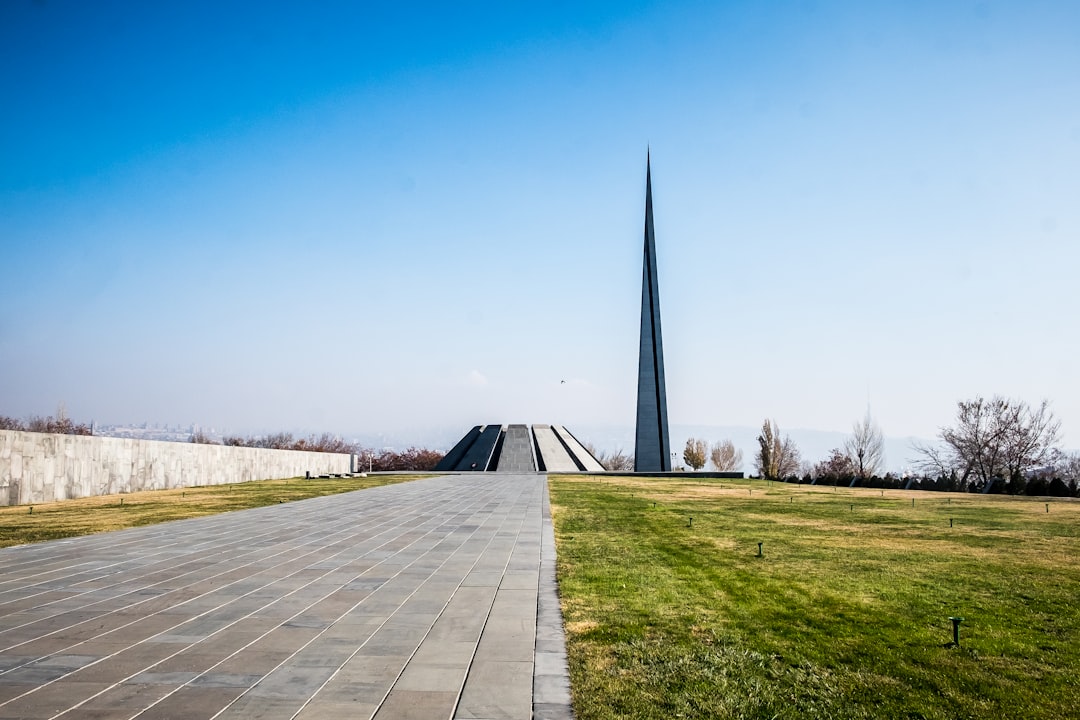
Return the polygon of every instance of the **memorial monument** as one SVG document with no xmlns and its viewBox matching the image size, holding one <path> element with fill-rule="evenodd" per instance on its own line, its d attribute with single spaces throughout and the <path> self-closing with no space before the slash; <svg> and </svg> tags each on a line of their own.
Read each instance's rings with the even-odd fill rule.
<svg viewBox="0 0 1080 720">
<path fill-rule="evenodd" d="M 647 153 L 643 273 L 635 443 L 635 472 L 671 471 L 671 463 L 661 329 L 660 308 L 656 264 L 656 255 L 651 187 L 651 161 Z"/>
</svg>

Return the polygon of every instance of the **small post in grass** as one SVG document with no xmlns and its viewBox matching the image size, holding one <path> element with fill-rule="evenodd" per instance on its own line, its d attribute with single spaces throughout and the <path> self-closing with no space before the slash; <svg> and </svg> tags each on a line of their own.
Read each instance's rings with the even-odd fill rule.
<svg viewBox="0 0 1080 720">
<path fill-rule="evenodd" d="M 122 497 L 121 496 L 120 502 L 120 506 L 123 506 L 124 502 L 124 498 Z"/>
<path fill-rule="evenodd" d="M 950 528 L 954 527 L 953 526 L 953 518 L 950 518 Z"/>
<path fill-rule="evenodd" d="M 952 623 L 953 627 L 953 646 L 959 647 L 959 627 L 960 623 L 964 621 L 964 617 L 956 617 L 950 616 L 949 619 Z"/>
<path fill-rule="evenodd" d="M 853 506 L 854 508 L 853 504 L 850 504 L 850 511 L 853 512 Z"/>
<path fill-rule="evenodd" d="M 692 529 L 692 524 L 693 518 L 691 517 L 693 516 L 689 517 L 689 527 L 691 527 Z"/>
<path fill-rule="evenodd" d="M 762 549 L 763 543 L 764 542 L 758 542 L 758 552 L 757 557 L 763 557 Z"/>
<path fill-rule="evenodd" d="M 1049 513 L 1049 506 L 1048 502 L 1045 506 L 1046 510 L 1046 513 Z"/>
<path fill-rule="evenodd" d="M 29 514 L 32 515 L 33 513 L 33 506 L 30 506 L 29 509 Z"/>
<path fill-rule="evenodd" d="M 912 506 L 914 509 L 915 505 L 915 498 L 912 498 Z"/>
</svg>

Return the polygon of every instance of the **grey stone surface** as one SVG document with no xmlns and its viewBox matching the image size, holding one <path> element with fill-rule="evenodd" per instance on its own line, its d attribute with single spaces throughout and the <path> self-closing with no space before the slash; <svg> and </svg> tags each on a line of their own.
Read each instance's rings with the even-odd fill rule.
<svg viewBox="0 0 1080 720">
<path fill-rule="evenodd" d="M 352 461 L 352 455 L 116 438 L 0 430 L 0 505 L 30 504 L 116 493 L 242 482 L 255 480 L 303 477 L 309 470 L 313 475 L 349 473 Z"/>
<path fill-rule="evenodd" d="M 605 469 L 587 449 L 562 425 L 553 425 L 552 428 L 563 441 L 571 453 L 583 467 L 586 472 L 603 472 Z"/>
<path fill-rule="evenodd" d="M 535 472 L 537 467 L 533 452 L 532 436 L 528 426 L 521 424 L 512 424 L 507 427 L 496 469 L 501 472 Z"/>
<path fill-rule="evenodd" d="M 487 469 L 502 429 L 502 425 L 487 425 L 466 451 L 455 469 L 459 471 L 483 471 Z"/>
<path fill-rule="evenodd" d="M 635 447 L 635 472 L 671 471 L 671 464 L 661 326 L 660 306 L 656 262 L 656 252 L 651 187 L 651 163 L 647 160 L 646 205 L 645 219 L 643 273 Z"/>
<path fill-rule="evenodd" d="M 533 698 L 535 718 L 573 718 L 564 630 L 555 571 L 556 555 L 554 532 L 550 511 L 549 499 L 545 493 L 542 529 L 538 589 L 536 635 L 534 659 Z"/>
<path fill-rule="evenodd" d="M 138 718 L 468 718 L 571 717 L 561 627 L 554 581 L 554 550 L 544 474 L 466 473 L 290 504 L 61 541 L 0 550 L 0 718 L 102 717 Z"/>
<path fill-rule="evenodd" d="M 580 470 L 549 425 L 534 425 L 533 430 L 545 470 L 552 472 L 574 472 Z"/>
<path fill-rule="evenodd" d="M 475 426 L 449 451 L 444 456 L 436 466 L 435 470 L 438 472 L 453 472 L 464 455 L 467 451 L 480 435 L 482 426 Z"/>
</svg>

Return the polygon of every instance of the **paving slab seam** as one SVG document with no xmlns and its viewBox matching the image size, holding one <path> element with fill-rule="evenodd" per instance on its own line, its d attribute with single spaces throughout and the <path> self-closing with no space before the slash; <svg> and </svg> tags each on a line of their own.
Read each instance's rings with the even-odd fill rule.
<svg viewBox="0 0 1080 720">
<path fill-rule="evenodd" d="M 126 529 L 94 536 L 94 538 L 107 538 L 101 542 L 105 547 L 97 549 L 115 553 L 118 549 L 129 546 L 142 547 L 153 544 L 154 538 L 167 535 L 163 532 L 152 533 L 153 528 L 162 526 L 152 526 Z M 210 546 L 219 545 L 227 539 L 220 536 L 205 538 L 205 532 L 194 530 L 178 538 L 173 538 L 174 542 L 180 542 L 186 537 L 193 537 L 201 541 L 194 544 L 187 553 L 192 554 L 199 552 L 200 546 Z M 4 550 L 26 549 L 26 554 L 42 548 L 42 542 L 8 548 Z M 56 545 L 71 545 L 84 538 L 68 538 L 50 541 Z M 224 515 L 195 517 L 191 520 L 211 521 L 224 517 Z M 251 540 L 241 528 L 231 531 L 231 535 Z M 67 558 L 76 556 L 72 554 L 56 556 L 54 562 L 61 563 Z M 275 508 L 275 506 L 267 506 L 259 508 L 253 508 L 244 512 L 253 512 Z M 28 566 L 40 566 L 39 562 L 31 558 L 25 561 Z M 269 528 L 265 536 L 280 532 L 280 527 Z M 5 565 L 5 575 L 10 575 L 13 568 L 9 565 Z M 298 512 L 298 521 L 294 525 L 302 525 L 304 517 Z M 113 538 L 120 536 L 125 538 L 118 542 L 108 542 Z M 156 554 L 168 554 L 171 550 L 164 548 Z M 5 582 L 16 582 L 21 578 L 15 577 Z M 62 565 L 56 571 L 63 571 L 66 567 Z M 308 502 L 323 498 L 310 498 Z M 80 565 L 88 563 L 76 563 Z"/>
<path fill-rule="evenodd" d="M 471 662 L 463 690 L 454 711 L 454 718 L 490 718 L 494 720 L 523 717 L 531 711 L 532 677 L 535 667 L 536 599 L 532 600 L 530 615 L 527 620 L 532 635 L 525 648 L 517 648 L 527 652 L 527 661 L 511 660 L 507 647 L 514 647 L 514 639 L 501 636 L 500 631 L 489 631 L 497 609 L 501 609 L 497 621 L 504 632 L 507 620 L 526 620 L 512 612 L 514 601 L 507 599 L 522 591 L 507 586 L 508 574 L 504 572 L 498 585 L 495 600 L 485 621 L 485 627 Z M 545 475 L 530 475 L 535 482 L 534 495 L 527 503 L 506 571 L 515 566 L 514 574 L 522 574 L 522 556 L 526 555 L 527 573 L 534 576 L 539 573 L 540 549 L 540 519 L 542 503 L 539 491 L 545 486 Z M 522 530 L 537 535 L 536 549 L 524 549 L 528 545 L 522 543 Z M 513 680 L 524 664 L 528 665 L 528 680 L 523 688 Z M 490 672 L 508 684 L 491 687 Z M 530 593 L 536 593 L 538 580 L 533 576 Z M 509 705 L 519 705 L 515 712 Z"/>
<path fill-rule="evenodd" d="M 533 719 L 538 720 L 574 720 L 570 691 L 569 669 L 566 651 L 565 634 L 556 571 L 556 551 L 553 520 L 551 513 L 549 491 L 545 481 L 543 505 L 543 523 L 537 607 L 537 625 L 533 687 Z"/>
<path fill-rule="evenodd" d="M 285 554 L 298 552 L 300 548 L 313 546 L 314 549 L 289 560 L 285 563 L 279 563 L 278 565 L 265 568 L 255 575 L 266 573 L 289 562 L 295 562 L 304 557 L 316 554 L 323 549 L 323 545 L 320 541 L 320 538 L 316 538 L 299 546 L 293 545 L 288 545 L 285 541 L 274 543 L 279 546 L 285 546 L 286 549 L 270 555 L 259 555 L 259 549 L 257 548 L 228 559 L 233 560 L 247 556 L 255 555 L 259 558 L 254 562 L 248 563 L 239 566 L 233 565 L 213 575 L 202 577 L 194 582 L 187 585 L 172 589 L 171 592 L 177 592 L 196 584 L 208 581 L 221 576 L 266 560 L 268 558 L 278 557 Z M 183 573 L 177 576 L 167 578 L 147 586 L 142 587 L 125 594 L 134 594 L 165 583 L 172 583 L 177 579 L 184 576 L 196 573 L 200 570 L 206 568 L 198 568 L 188 573 Z M 407 525 L 409 521 L 405 521 L 377 523 L 372 526 L 378 528 L 381 524 L 389 527 L 380 534 L 386 534 L 394 529 Z M 0 630 L 0 634 L 25 627 L 31 623 L 25 623 L 21 625 L 14 626 Z M 131 608 L 136 607 L 144 602 L 150 602 L 152 598 L 133 605 L 126 606 L 115 612 L 130 610 Z M 40 622 L 48 620 L 63 614 L 68 610 L 45 618 L 38 618 L 32 622 Z M 68 631 L 82 623 L 78 623 L 60 629 L 49 634 L 54 634 L 58 632 Z M 0 652 L 6 652 L 25 643 L 21 643 L 0 649 Z M 125 595 L 121 595 L 111 598 L 105 598 L 99 602 L 107 602 L 115 600 Z M 189 602 L 203 596 L 201 595 L 184 602 Z M 112 612 L 104 614 L 95 620 L 110 614 Z M 339 533 L 347 533 L 349 530 L 343 530 Z M 273 532 L 268 532 L 263 535 L 271 535 Z M 358 533 L 353 532 L 353 537 Z M 83 607 L 92 607 L 92 605 Z"/>
<path fill-rule="evenodd" d="M 449 717 L 455 717 L 460 706 L 461 700 L 483 638 L 491 618 L 492 611 L 498 597 L 498 590 L 506 576 L 507 569 L 512 561 L 515 552 L 511 549 L 507 555 L 506 560 L 500 573 L 500 579 L 484 612 L 484 620 L 477 635 L 477 641 L 473 649 L 468 662 L 462 674 L 461 682 L 456 690 L 456 694 Z M 517 527 L 513 547 L 516 548 L 520 539 L 522 529 L 525 524 L 525 517 L 517 518 Z M 460 591 L 465 579 L 461 582 L 455 590 L 455 594 Z M 482 552 L 473 567 L 477 566 L 483 558 Z M 408 669 L 408 664 L 402 672 Z"/>
<path fill-rule="evenodd" d="M 53 682 L 57 682 L 67 676 L 64 676 L 44 684 L 19 696 L 15 697 L 3 702 L 0 702 L 0 707 L 1 707 L 20 698 L 30 694 L 36 692 L 45 687 Z M 174 627 L 178 627 L 187 623 L 194 619 L 204 616 L 226 605 L 235 600 L 234 598 L 223 604 L 202 613 L 191 618 L 187 618 L 181 622 L 177 623 Z M 76 670 L 70 674 L 74 674 L 83 669 L 83 667 L 89 667 L 97 664 L 108 660 L 126 649 L 118 651 L 112 655 L 102 658 L 94 663 L 81 667 Z M 109 634 L 116 631 L 133 624 L 140 622 L 146 618 L 139 618 L 131 623 L 112 630 L 104 634 Z M 245 594 L 250 594 L 258 590 L 274 584 L 280 581 L 283 578 L 277 578 L 277 579 Z M 128 647 L 133 647 L 146 642 L 162 633 L 158 633 L 157 635 L 139 641 Z M 203 594 L 204 595 L 208 595 L 214 592 L 218 592 L 223 589 L 228 587 L 229 585 L 221 587 Z M 32 664 L 48 657 L 48 655 L 36 659 L 29 662 L 23 665 L 24 666 L 27 664 Z M 68 648 L 61 652 L 72 649 L 89 641 L 84 641 L 71 646 Z M 395 526 L 397 527 L 405 526 L 409 523 L 399 523 Z M 190 601 L 196 599 L 192 597 L 192 599 L 179 604 L 179 605 L 183 605 Z M 269 605 L 277 602 L 281 598 L 279 598 L 267 604 Z M 306 555 L 314 554 L 318 551 L 317 550 L 304 554 Z M 309 585 L 317 580 L 317 578 L 306 584 Z M 295 590 L 291 592 L 290 591 L 289 595 L 293 594 L 298 591 Z M 13 668 L 4 672 L 8 672 L 18 668 Z M 183 652 L 183 649 L 176 653 Z M 344 552 L 344 548 L 343 550 L 339 552 Z M 239 580 L 235 582 L 242 582 Z M 55 654 L 54 652 L 49 655 Z M 245 567 L 244 565 L 240 568 Z M 216 577 L 215 575 L 211 577 Z"/>
<path fill-rule="evenodd" d="M 207 582 L 216 578 L 250 566 L 268 557 L 277 557 L 281 555 L 296 551 L 300 548 L 307 546 L 315 546 L 313 549 L 306 553 L 301 554 L 277 565 L 265 568 L 255 575 L 267 573 L 277 568 L 287 564 L 300 561 L 305 557 L 317 554 L 321 549 L 322 546 L 317 544 L 317 539 L 298 547 L 292 545 L 287 549 L 269 556 L 259 556 L 259 560 L 241 565 L 229 567 L 213 575 L 201 577 L 187 585 L 174 588 L 169 592 L 178 592 L 198 584 Z M 141 604 L 153 602 L 156 598 L 146 598 L 146 599 L 132 605 L 128 605 L 109 612 L 88 620 L 63 627 L 41 636 L 36 636 L 35 638 L 0 649 L 0 652 L 6 652 L 49 636 L 65 632 L 69 632 L 76 627 L 83 624 L 99 621 L 102 617 L 123 612 L 127 612 Z M 181 577 L 197 572 L 197 569 L 188 573 L 184 573 L 178 576 L 164 579 L 157 583 L 142 587 L 114 598 L 106 598 L 99 602 L 107 602 L 111 600 L 122 598 L 126 595 L 134 594 L 164 583 L 170 583 Z M 5 629 L 1 632 L 6 632 L 24 628 L 39 622 L 44 622 L 69 612 L 68 610 L 43 618 L 36 619 L 32 622 L 14 626 Z M 178 603 L 174 607 L 179 607 L 199 599 L 221 591 L 229 587 L 230 584 L 206 592 Z M 146 618 L 139 618 L 139 619 L 112 629 L 95 637 L 100 637 L 123 629 Z M 2 675 L 16 668 L 0 671 L 0 675 Z M 257 554 L 257 549 L 245 554 L 249 555 Z M 242 583 L 244 579 L 240 579 L 231 584 Z M 85 607 L 92 607 L 95 603 Z M 81 642 L 71 647 L 78 646 Z M 302 569 L 296 572 L 302 572 Z"/>
<path fill-rule="evenodd" d="M 256 541 L 261 537 L 270 537 L 281 536 L 281 527 L 273 527 L 258 535 L 250 536 L 242 529 L 234 530 L 231 535 L 245 540 L 250 543 Z M 227 541 L 227 537 L 218 536 L 193 545 L 183 553 L 189 556 L 199 556 L 202 547 L 213 547 L 218 546 Z M 123 543 L 109 544 L 98 550 L 105 550 L 115 553 L 118 548 L 130 545 L 141 547 L 149 540 L 139 539 L 134 539 Z M 165 548 L 155 553 L 151 553 L 150 556 L 164 555 L 169 560 L 170 553 L 175 551 L 170 548 Z M 114 563 L 109 563 L 106 567 L 114 567 L 130 563 L 130 559 Z M 52 542 L 61 543 L 71 543 L 75 539 L 65 539 Z M 182 538 L 173 541 L 173 546 L 182 542 Z M 5 574 L 10 573 L 10 568 L 5 565 Z M 141 530 L 144 528 L 132 528 L 128 532 Z M 209 518 L 196 518 L 196 520 L 205 520 Z M 117 530 L 117 534 L 126 532 Z M 80 563 L 79 565 L 85 565 L 91 563 Z M 5 592 L 13 592 L 17 590 L 3 591 Z M 198 535 L 194 531 L 191 535 Z M 222 554 L 226 551 L 222 551 L 218 554 Z M 85 571 L 79 571 L 76 575 Z"/>
<path fill-rule="evenodd" d="M 295 717 L 303 711 L 313 697 L 323 688 L 333 680 L 333 678 L 340 670 L 346 664 L 368 645 L 371 639 L 380 629 L 387 625 L 394 616 L 394 612 L 390 612 L 386 617 L 369 636 L 339 666 L 331 676 L 313 693 L 309 696 L 302 706 L 293 713 L 290 717 Z M 317 638 L 313 638 L 311 642 L 307 643 L 304 647 L 299 648 L 288 657 L 283 660 L 274 668 L 266 673 L 264 679 L 283 667 L 294 657 L 306 647 L 310 645 Z M 482 525 L 477 525 L 476 529 L 470 533 L 469 537 L 462 540 L 458 547 L 439 565 L 440 568 L 445 566 L 456 553 L 467 544 L 469 538 L 474 537 Z M 246 693 L 257 688 L 258 682 L 226 706 L 220 709 L 212 718 L 212 720 L 229 711 L 231 707 L 243 698 Z M 398 603 L 398 609 L 404 606 L 410 599 L 416 595 L 423 583 L 421 583 L 417 588 L 412 591 Z M 363 604 L 363 601 L 361 601 L 340 616 L 344 617 Z M 397 575 L 401 575 L 410 566 L 416 563 L 410 563 L 410 565 L 402 568 Z M 417 558 L 415 562 L 419 562 L 421 558 Z M 430 574 L 434 576 L 434 571 Z M 329 626 L 326 631 L 330 630 Z M 473 515 L 478 514 L 474 512 Z"/>
<path fill-rule="evenodd" d="M 120 685 L 126 681 L 149 669 L 155 667 L 165 661 L 181 653 L 186 651 L 191 646 L 185 646 L 171 655 L 147 667 L 140 670 L 139 673 L 134 673 L 128 677 L 127 677 L 122 680 L 115 683 L 108 688 L 85 699 L 81 702 L 52 717 L 58 717 L 80 707 L 87 702 L 99 696 Z M 173 627 L 179 627 L 201 617 L 203 617 L 230 603 L 235 601 L 235 598 L 223 604 L 192 617 L 188 618 Z M 75 674 L 79 671 L 83 669 L 83 667 L 90 667 L 99 663 L 104 662 L 113 657 L 121 652 L 125 652 L 122 650 L 93 663 L 81 667 L 73 673 L 70 674 Z M 244 617 L 249 617 L 271 605 L 272 605 L 280 601 L 281 596 L 268 603 L 257 610 L 253 611 Z M 313 579 L 300 588 L 295 589 L 282 597 L 286 597 L 293 594 L 297 593 L 301 589 L 310 585 L 317 581 L 320 578 L 313 578 Z M 294 618 L 300 615 L 313 605 L 325 598 L 325 596 L 315 602 L 310 604 L 305 608 L 294 615 L 293 618 Z M 142 644 L 149 641 L 154 637 L 161 635 L 163 633 L 158 633 L 158 634 L 149 638 L 136 642 L 132 647 Z M 280 578 L 259 588 L 257 589 L 261 589 L 280 581 Z M 217 633 L 222 632 L 223 628 L 222 629 L 214 632 L 207 636 L 207 638 L 217 634 Z M 0 704 L 1 707 L 9 702 L 19 699 L 17 697 L 5 702 Z M 241 620 L 237 620 L 230 624 L 230 626 L 235 624 Z M 323 577 L 333 571 L 329 571 L 326 573 L 321 577 Z M 54 682 L 58 681 L 63 678 L 56 678 L 58 679 L 51 682 Z M 253 590 L 248 593 L 244 594 L 251 594 L 251 592 L 255 592 L 257 590 Z M 338 554 L 345 551 L 343 548 Z M 47 683 L 44 685 L 40 687 L 43 687 L 51 683 Z M 30 692 L 37 692 L 37 687 L 36 689 Z M 284 621 L 288 623 L 288 620 Z M 202 643 L 202 640 L 198 641 Z M 313 553 L 307 553 L 310 554 L 315 554 Z M 404 551 L 404 548 L 401 550 Z M 203 638 L 204 641 L 206 638 Z M 269 634 L 269 632 L 265 634 Z"/>
<path fill-rule="evenodd" d="M 433 620 L 431 625 L 427 630 L 415 649 L 410 654 L 394 681 L 390 685 L 383 697 L 376 708 L 374 715 L 377 715 L 384 705 L 387 698 L 392 692 L 394 687 L 406 671 L 425 640 L 429 637 L 432 629 L 445 612 L 451 601 L 456 594 L 465 582 L 468 577 L 470 572 L 476 568 L 483 556 L 483 551 L 477 554 L 477 558 L 470 567 L 470 570 L 462 574 L 462 579 L 457 585 L 439 612 Z M 336 671 L 333 677 L 332 675 L 304 704 L 291 718 L 295 718 L 306 708 L 322 689 L 326 687 L 333 679 L 337 675 Z M 498 532 L 492 534 L 485 546 L 485 549 L 489 548 L 497 537 Z M 350 657 L 350 659 L 356 656 L 368 641 L 365 641 Z M 494 601 L 494 594 L 492 598 L 492 604 Z M 462 681 L 462 687 L 464 684 L 464 677 Z M 390 620 L 391 614 L 386 621 Z M 460 697 L 460 687 L 458 693 Z M 490 613 L 490 604 L 488 610 Z M 457 704 L 455 700 L 455 709 Z"/>
<path fill-rule="evenodd" d="M 119 550 L 129 546 L 142 547 L 148 544 L 152 544 L 155 536 L 145 537 L 140 536 L 125 541 L 108 544 L 98 550 L 107 550 L 115 553 Z M 63 564 L 64 560 L 72 555 L 54 556 L 53 562 L 60 566 L 55 569 L 36 573 L 30 577 L 35 577 L 39 574 L 46 574 L 56 572 L 62 572 L 73 566 Z M 135 534 L 147 528 L 142 527 L 116 531 L 107 534 Z M 72 544 L 83 538 L 67 538 L 49 542 L 59 545 Z M 18 548 L 39 549 L 44 543 L 38 543 L 33 545 L 16 546 Z M 171 548 L 165 547 L 152 555 L 169 555 Z M 196 543 L 188 552 L 190 554 L 198 551 L 200 543 Z M 201 545 L 214 545 L 217 539 L 205 540 Z M 14 577 L 7 582 L 19 582 L 24 577 Z M 7 565 L 5 569 L 5 574 L 11 574 L 11 566 Z M 37 561 L 31 559 L 26 561 L 28 565 L 35 565 Z M 174 542 L 182 542 L 184 538 L 173 538 Z M 112 565 L 129 563 L 129 559 Z M 93 563 L 77 563 L 77 566 Z M 17 548 L 6 548 L 5 550 L 13 550 Z"/>
<path fill-rule="evenodd" d="M 87 593 L 99 592 L 112 587 L 128 584 L 141 578 L 154 574 L 155 570 L 151 569 L 142 575 L 126 579 L 111 586 L 107 586 L 104 588 L 94 588 Z M 185 553 L 186 556 L 195 558 L 180 564 L 181 566 L 201 562 L 205 559 L 205 556 L 198 555 L 198 549 L 194 549 Z M 259 549 L 256 547 L 238 556 L 233 555 L 226 558 L 228 560 L 235 560 L 246 555 L 259 555 Z M 250 543 L 258 540 L 259 537 L 272 537 L 276 534 L 274 530 L 267 530 L 267 532 L 259 536 L 243 538 Z M 119 563 L 110 564 L 109 568 L 127 564 L 126 560 Z M 38 609 L 53 603 L 45 603 L 28 609 Z M 164 582 L 170 582 L 176 578 L 168 578 L 154 584 L 160 584 Z M 0 605 L 1 612 L 8 604 Z M 112 600 L 116 596 L 103 599 L 105 600 Z M 225 550 L 216 554 L 221 555 L 225 554 Z M 175 561 L 169 567 L 176 567 Z M 81 584 L 89 581 L 83 581 L 75 584 Z M 284 541 L 277 543 L 281 545 L 285 544 Z M 76 596 L 63 599 L 69 600 Z M 156 567 L 156 565 L 151 565 L 150 568 Z M 101 577 L 107 577 L 113 573 L 110 574 Z M 183 573 L 177 577 L 183 577 Z M 214 564 L 220 564 L 220 561 Z M 60 602 L 63 600 L 53 601 Z M 196 568 L 195 572 L 200 568 Z"/>
<path fill-rule="evenodd" d="M 49 612 L 50 623 L 8 633 L 9 641 L 40 651 L 29 657 L 0 653 L 0 718 L 46 719 L 72 716 L 153 719 L 180 717 L 320 720 L 339 717 L 450 717 L 468 704 L 467 717 L 512 718 L 542 715 L 535 678 L 543 674 L 538 658 L 541 612 L 539 566 L 548 555 L 541 519 L 547 500 L 545 476 L 505 474 L 437 478 L 308 501 L 219 516 L 210 522 L 182 521 L 154 533 L 131 531 L 122 544 L 100 538 L 34 550 L 33 560 L 71 563 L 25 581 L 32 589 L 9 588 L 7 614 L 0 608 L 0 635 L 7 621 L 33 625 L 37 614 Z M 24 554 L 0 551 L 0 574 L 15 559 L 26 576 L 35 575 Z M 41 692 L 28 692 L 31 683 L 41 683 Z M 13 664 L 22 669 L 3 674 Z"/>
<path fill-rule="evenodd" d="M 319 637 L 323 634 L 321 633 L 303 646 L 295 651 L 288 657 L 280 663 L 272 670 L 265 675 L 268 676 L 275 671 L 283 666 L 288 663 L 288 661 L 294 657 L 303 650 L 309 646 Z M 338 622 L 342 618 L 349 614 L 354 610 L 358 608 L 367 598 L 365 598 L 351 607 L 346 612 L 341 615 L 335 623 Z M 395 575 L 390 577 L 396 577 L 404 573 L 406 569 L 420 560 L 424 556 L 419 556 L 414 562 L 402 567 Z M 412 597 L 418 592 L 419 588 L 416 589 L 403 599 L 399 606 L 403 605 Z M 355 656 L 358 651 L 367 643 L 370 638 L 369 635 L 369 639 L 364 641 L 349 657 L 346 662 L 350 659 Z M 311 697 L 309 697 L 307 701 L 294 713 L 292 717 L 294 717 L 302 712 L 303 708 L 310 702 Z M 215 718 L 226 712 L 233 703 L 229 703 L 231 704 L 221 709 L 218 713 L 213 716 Z M 440 567 L 444 566 L 454 554 L 453 552 L 447 559 L 440 563 Z M 388 616 L 386 620 L 376 628 L 380 628 L 384 626 L 389 620 L 391 616 Z M 326 632 L 334 625 L 332 624 L 323 631 Z M 325 686 L 328 681 L 330 680 L 326 680 L 320 688 Z M 475 531 L 469 536 L 475 535 Z M 252 686 L 252 689 L 258 685 L 256 683 L 256 686 Z M 241 699 L 238 696 L 237 700 Z M 455 554 L 457 551 L 455 549 Z M 311 696 L 314 697 L 314 695 Z"/>
<path fill-rule="evenodd" d="M 171 564 L 170 569 L 192 565 L 199 565 L 190 573 L 183 573 L 163 579 L 151 584 L 151 586 L 162 584 L 168 582 L 174 582 L 177 578 L 203 570 L 207 569 L 215 565 L 222 565 L 223 561 L 216 561 L 210 564 L 206 563 L 206 557 L 191 552 L 186 555 L 193 558 L 177 565 L 175 561 Z M 39 609 L 48 605 L 72 600 L 85 594 L 101 593 L 114 588 L 133 585 L 143 577 L 152 576 L 159 572 L 152 569 L 144 574 L 127 578 L 111 585 L 92 589 L 86 592 L 60 600 L 42 604 L 28 609 Z M 233 562 L 246 556 L 257 555 L 261 560 L 268 556 L 260 554 L 260 548 L 255 548 L 242 554 L 229 556 L 226 560 Z M 122 593 L 118 595 L 105 596 L 101 601 L 110 601 L 129 593 Z M 297 550 L 297 546 L 288 544 L 285 552 Z M 312 545 L 316 544 L 317 539 L 305 544 Z M 150 586 L 137 586 L 136 589 L 143 589 Z M 277 545 L 286 545 L 283 541 Z M 0 606 L 0 611 L 4 610 L 4 606 Z M 258 536 L 248 541 L 257 540 Z"/>
</svg>

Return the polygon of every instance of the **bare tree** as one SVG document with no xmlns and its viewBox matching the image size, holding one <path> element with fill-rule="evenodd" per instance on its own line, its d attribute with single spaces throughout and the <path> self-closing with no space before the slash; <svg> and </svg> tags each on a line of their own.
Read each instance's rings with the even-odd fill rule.
<svg viewBox="0 0 1080 720">
<path fill-rule="evenodd" d="M 600 464 L 608 471 L 623 472 L 632 472 L 634 469 L 634 455 L 625 452 L 621 449 L 618 449 L 607 456 Z"/>
<path fill-rule="evenodd" d="M 591 443 L 587 442 L 583 444 L 585 448 L 596 459 L 605 470 L 616 472 L 632 472 L 634 469 L 634 456 L 624 452 L 621 448 L 616 450 L 610 454 L 604 451 L 599 450 Z"/>
<path fill-rule="evenodd" d="M 432 471 L 443 457 L 443 453 L 422 448 L 410 447 L 405 450 L 398 452 L 387 449 L 377 453 L 372 449 L 356 448 L 358 455 L 371 458 L 371 466 L 373 471 Z"/>
<path fill-rule="evenodd" d="M 1009 478 L 1015 482 L 1020 481 L 1025 471 L 1049 463 L 1060 437 L 1060 421 L 1054 417 L 1047 400 L 1043 400 L 1038 408 L 1032 408 L 1023 403 L 1015 403 L 1010 411 L 1009 429 L 1005 437 L 1004 459 Z"/>
<path fill-rule="evenodd" d="M 1067 453 L 1055 450 L 1050 465 L 1050 469 L 1053 475 L 1065 482 L 1075 486 L 1080 483 L 1080 453 L 1075 452 L 1071 453 Z"/>
<path fill-rule="evenodd" d="M 277 432 L 252 440 L 252 446 L 256 447 L 272 449 L 292 449 L 297 442 L 291 433 L 287 432 Z"/>
<path fill-rule="evenodd" d="M 782 479 L 797 473 L 801 465 L 801 457 L 797 448 L 788 436 L 780 439 L 778 427 L 774 421 L 766 419 L 763 424 L 761 433 L 758 437 L 759 451 L 755 460 L 756 470 L 760 476 L 770 479 Z"/>
<path fill-rule="evenodd" d="M 856 475 L 857 469 L 854 461 L 850 454 L 838 448 L 834 448 L 827 459 L 817 463 L 811 468 L 810 473 L 815 479 L 824 479 L 834 481 L 848 479 Z"/>
<path fill-rule="evenodd" d="M 854 474 L 862 480 L 879 474 L 884 467 L 884 444 L 882 430 L 872 418 L 868 408 L 865 417 L 853 424 L 853 435 L 845 441 L 844 449 L 854 467 Z"/>
<path fill-rule="evenodd" d="M 202 444 L 219 444 L 217 441 L 200 429 L 196 429 L 189 438 L 189 443 Z"/>
<path fill-rule="evenodd" d="M 943 475 L 954 475 L 960 487 L 976 482 L 983 485 L 995 479 L 1008 479 L 1020 485 L 1027 471 L 1049 463 L 1059 440 L 1060 422 L 1054 418 L 1047 400 L 1034 409 L 1024 402 L 997 397 L 988 400 L 978 397 L 972 400 L 958 402 L 956 426 L 943 428 L 939 434 L 940 446 L 915 445 L 915 449 L 921 456 L 918 462 L 923 470 Z"/>
<path fill-rule="evenodd" d="M 710 451 L 710 459 L 717 472 L 734 472 L 739 470 L 742 466 L 743 458 L 742 450 L 736 449 L 732 441 L 725 439 L 714 444 Z"/>
<path fill-rule="evenodd" d="M 684 461 L 696 472 L 705 466 L 707 457 L 708 445 L 704 439 L 690 438 L 687 441 L 683 456 Z"/>
<path fill-rule="evenodd" d="M 67 416 L 62 403 L 58 409 L 58 418 L 50 416 L 43 417 L 37 416 L 30 416 L 27 421 L 9 429 L 18 429 L 33 432 L 75 435 L 92 435 L 92 428 L 88 425 L 74 422 Z M 14 420 L 9 418 L 6 420 Z"/>
</svg>

